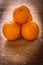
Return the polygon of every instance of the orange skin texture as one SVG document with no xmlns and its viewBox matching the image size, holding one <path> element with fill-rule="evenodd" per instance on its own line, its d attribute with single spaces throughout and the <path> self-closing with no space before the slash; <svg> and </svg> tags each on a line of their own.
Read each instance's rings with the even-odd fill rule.
<svg viewBox="0 0 43 65">
<path fill-rule="evenodd" d="M 23 38 L 27 40 L 31 40 L 31 41 L 36 39 L 39 33 L 39 29 L 38 25 L 34 22 L 31 21 L 27 23 L 22 25 L 22 34 Z"/>
<path fill-rule="evenodd" d="M 27 8 L 27 7 L 23 5 L 24 6 L 17 7 L 19 8 L 14 9 L 13 14 L 13 18 L 17 23 L 22 24 L 28 21 L 32 20 L 32 16 L 30 12 L 29 8 Z"/>
<path fill-rule="evenodd" d="M 16 40 L 20 35 L 20 26 L 18 24 L 14 23 L 15 24 L 11 23 L 5 23 L 3 26 L 3 27 L 2 31 L 4 36 L 9 40 Z"/>
</svg>

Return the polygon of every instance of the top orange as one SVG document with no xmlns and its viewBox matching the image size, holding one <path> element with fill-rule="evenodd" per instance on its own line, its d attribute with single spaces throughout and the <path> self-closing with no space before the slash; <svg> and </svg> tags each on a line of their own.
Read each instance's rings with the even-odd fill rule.
<svg viewBox="0 0 43 65">
<path fill-rule="evenodd" d="M 32 16 L 29 9 L 25 6 L 24 5 L 17 8 L 13 11 L 13 18 L 17 23 L 22 24 L 28 21 L 32 20 Z"/>
</svg>

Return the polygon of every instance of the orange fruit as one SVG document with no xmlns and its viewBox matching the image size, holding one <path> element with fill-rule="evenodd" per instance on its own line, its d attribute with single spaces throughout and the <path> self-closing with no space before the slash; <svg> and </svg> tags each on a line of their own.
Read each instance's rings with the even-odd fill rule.
<svg viewBox="0 0 43 65">
<path fill-rule="evenodd" d="M 2 31 L 4 36 L 9 40 L 16 40 L 20 35 L 20 26 L 16 23 L 12 24 L 14 23 L 5 23 L 3 26 Z"/>
<path fill-rule="evenodd" d="M 39 33 L 39 29 L 38 25 L 34 22 L 31 21 L 22 25 L 22 35 L 24 39 L 28 40 L 32 40 L 36 39 Z"/>
<path fill-rule="evenodd" d="M 19 7 L 15 9 L 14 8 L 13 14 L 13 18 L 17 23 L 22 24 L 28 21 L 29 19 L 29 21 L 32 20 L 32 16 L 29 9 L 25 6 L 24 5 Z"/>
</svg>

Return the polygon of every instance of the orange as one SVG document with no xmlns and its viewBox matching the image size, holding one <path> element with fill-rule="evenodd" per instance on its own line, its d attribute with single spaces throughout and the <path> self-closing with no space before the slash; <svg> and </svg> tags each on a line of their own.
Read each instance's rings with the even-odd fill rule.
<svg viewBox="0 0 43 65">
<path fill-rule="evenodd" d="M 39 33 L 39 29 L 38 25 L 34 22 L 31 21 L 22 25 L 22 35 L 24 39 L 28 40 L 32 40 L 36 39 Z"/>
<path fill-rule="evenodd" d="M 9 40 L 16 40 L 20 35 L 20 26 L 16 23 L 12 24 L 14 23 L 5 23 L 3 26 L 2 31 L 4 36 Z"/>
<path fill-rule="evenodd" d="M 15 9 L 14 8 L 13 14 L 13 18 L 17 23 L 22 24 L 28 21 L 29 19 L 29 21 L 32 20 L 32 16 L 29 9 L 25 6 L 24 5 L 19 7 Z"/>
</svg>

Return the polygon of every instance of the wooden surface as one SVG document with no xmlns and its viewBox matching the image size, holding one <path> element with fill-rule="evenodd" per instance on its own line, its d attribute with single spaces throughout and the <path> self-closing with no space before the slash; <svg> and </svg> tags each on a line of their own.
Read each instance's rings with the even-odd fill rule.
<svg viewBox="0 0 43 65">
<path fill-rule="evenodd" d="M 12 42 L 8 41 L 5 41 L 1 40 L 0 47 L 1 51 L 0 52 L 1 56 L 0 57 L 1 61 L 0 59 L 0 64 L 3 65 L 3 64 L 6 65 L 10 64 L 10 65 L 14 64 L 12 65 L 24 65 L 27 64 L 25 65 L 30 64 L 30 65 L 35 64 L 36 65 L 37 64 L 41 65 L 40 64 L 42 61 L 42 56 L 43 58 L 42 53 L 42 44 L 43 46 L 42 42 L 37 41 L 39 40 L 32 41 L 30 42 L 23 39 L 19 39 L 17 40 Z"/>
</svg>

